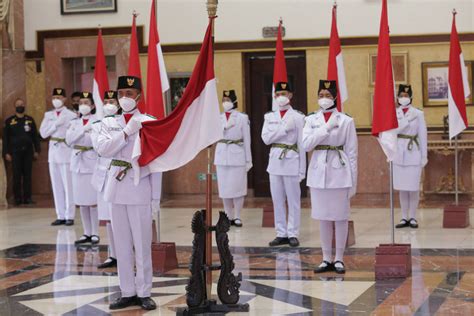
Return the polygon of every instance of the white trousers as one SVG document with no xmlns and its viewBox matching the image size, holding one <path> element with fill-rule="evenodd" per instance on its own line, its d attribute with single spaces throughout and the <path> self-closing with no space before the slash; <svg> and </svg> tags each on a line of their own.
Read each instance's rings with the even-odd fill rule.
<svg viewBox="0 0 474 316">
<path fill-rule="evenodd" d="M 114 241 L 117 246 L 116 250 L 118 267 L 118 272 L 120 287 L 122 293 L 122 297 L 130 297 L 136 295 L 140 297 L 150 297 L 152 285 L 152 266 L 151 253 L 152 231 L 152 214 L 150 205 L 134 205 L 112 204 L 112 222 L 114 233 Z"/>
<path fill-rule="evenodd" d="M 241 211 L 243 207 L 245 197 L 243 195 L 242 197 L 234 198 L 222 198 L 225 212 L 228 216 L 230 220 L 237 219 L 241 219 Z"/>
<path fill-rule="evenodd" d="M 95 235 L 98 236 L 99 232 L 99 227 L 98 210 L 96 206 L 80 206 L 80 210 L 83 227 L 84 233 L 84 235 L 89 236 Z"/>
<path fill-rule="evenodd" d="M 419 191 L 399 191 L 399 195 L 401 208 L 402 212 L 402 218 L 408 220 L 412 218 L 416 219 L 416 211 L 418 207 L 420 198 L 419 195 Z"/>
<path fill-rule="evenodd" d="M 276 227 L 277 237 L 299 237 L 301 208 L 301 193 L 299 177 L 297 176 L 285 176 L 271 175 L 270 173 L 270 188 L 274 210 L 275 226 Z M 285 201 L 288 205 L 288 221 L 286 214 L 286 208 Z"/>
<path fill-rule="evenodd" d="M 65 220 L 73 220 L 75 216 L 75 206 L 73 201 L 72 188 L 72 181 L 70 169 L 70 164 L 66 163 L 62 164 L 49 162 L 49 169 L 52 186 L 53 194 L 57 216 L 58 219 Z"/>
<path fill-rule="evenodd" d="M 116 259 L 116 254 L 113 230 L 112 225 L 112 224 L 108 222 L 106 225 L 107 233 L 109 241 L 109 246 L 108 248 L 109 252 L 109 257 Z"/>
</svg>

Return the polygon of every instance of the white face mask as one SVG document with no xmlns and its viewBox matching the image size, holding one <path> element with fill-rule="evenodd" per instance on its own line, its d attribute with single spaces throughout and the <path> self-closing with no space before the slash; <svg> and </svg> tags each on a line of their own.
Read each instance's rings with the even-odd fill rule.
<svg viewBox="0 0 474 316">
<path fill-rule="evenodd" d="M 63 101 L 59 99 L 53 99 L 52 102 L 54 108 L 58 109 L 62 107 L 63 105 Z"/>
<path fill-rule="evenodd" d="M 120 106 L 124 112 L 130 112 L 134 110 L 136 108 L 137 104 L 136 100 L 128 97 L 123 97 L 119 99 L 119 102 Z"/>
<path fill-rule="evenodd" d="M 84 104 L 80 104 L 78 109 L 79 113 L 83 115 L 84 116 L 88 115 L 89 113 L 90 115 L 91 110 L 91 106 Z"/>
<path fill-rule="evenodd" d="M 402 106 L 406 106 L 410 104 L 411 103 L 411 99 L 407 97 L 401 97 L 399 98 L 398 99 L 398 103 Z"/>
<path fill-rule="evenodd" d="M 287 105 L 288 103 L 289 105 L 289 101 L 290 101 L 288 97 L 286 96 L 278 96 L 276 99 L 276 103 L 280 106 L 278 107 L 283 107 Z"/>
<path fill-rule="evenodd" d="M 320 107 L 321 108 L 324 110 L 326 110 L 334 106 L 334 100 L 327 98 L 321 98 L 317 100 Z"/>
<path fill-rule="evenodd" d="M 226 112 L 231 111 L 229 110 L 233 109 L 234 105 L 232 102 L 226 101 L 222 103 L 223 107 Z"/>
<path fill-rule="evenodd" d="M 109 103 L 105 103 L 103 106 L 103 111 L 105 116 L 108 116 L 116 114 L 118 110 L 117 106 L 113 104 Z"/>
</svg>

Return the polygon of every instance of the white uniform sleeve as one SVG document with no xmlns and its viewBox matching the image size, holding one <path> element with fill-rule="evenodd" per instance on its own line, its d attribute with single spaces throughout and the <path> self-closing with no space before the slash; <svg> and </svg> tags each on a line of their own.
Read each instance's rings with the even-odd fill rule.
<svg viewBox="0 0 474 316">
<path fill-rule="evenodd" d="M 92 125 L 91 133 L 91 137 L 92 145 L 95 151 L 97 151 L 97 149 L 98 141 L 97 143 L 98 138 L 101 128 L 101 122 L 97 122 Z"/>
<path fill-rule="evenodd" d="M 274 143 L 276 143 L 283 139 L 287 136 L 287 133 L 285 129 L 285 125 L 281 122 L 275 121 L 272 122 L 265 117 L 264 125 L 263 126 L 262 130 L 262 134 L 261 136 L 263 141 L 266 145 L 270 145 Z"/>
<path fill-rule="evenodd" d="M 313 127 L 312 121 L 312 117 L 305 117 L 305 124 L 303 129 L 302 140 L 302 148 L 308 152 L 312 150 L 329 136 L 329 133 L 327 129 L 325 123 L 319 127 Z"/>
<path fill-rule="evenodd" d="M 299 171 L 301 177 L 302 177 L 306 175 L 306 151 L 301 149 L 303 149 L 303 131 L 305 123 L 305 119 L 303 115 L 296 121 L 298 132 L 297 144 L 299 151 L 299 160 L 300 158 Z"/>
<path fill-rule="evenodd" d="M 427 147 L 427 141 L 428 143 L 427 134 L 427 128 L 423 113 L 422 112 L 419 116 L 418 135 L 420 146 L 421 154 L 422 158 L 427 159 L 428 154 Z"/>
<path fill-rule="evenodd" d="M 84 128 L 82 124 L 77 124 L 76 122 L 70 121 L 66 133 L 65 140 L 68 145 L 74 145 L 77 140 L 85 133 Z"/>
<path fill-rule="evenodd" d="M 346 134 L 346 140 L 344 146 L 344 151 L 348 157 L 351 169 L 352 182 L 352 186 L 354 193 L 357 187 L 358 167 L 357 163 L 358 159 L 358 142 L 356 130 L 354 120 L 351 119 L 348 126 Z"/>
<path fill-rule="evenodd" d="M 150 177 L 151 177 L 152 196 L 152 200 L 155 201 L 159 201 L 161 200 L 162 182 L 162 173 L 160 172 L 156 173 L 151 173 Z"/>
<path fill-rule="evenodd" d="M 244 121 L 242 125 L 242 129 L 244 145 L 245 149 L 246 163 L 252 163 L 251 146 L 250 124 L 249 120 L 247 116 L 244 116 Z"/>
<path fill-rule="evenodd" d="M 106 126 L 103 126 L 97 138 L 97 150 L 98 154 L 102 156 L 102 157 L 111 158 L 118 152 L 127 144 L 127 140 L 125 140 L 125 136 L 123 132 L 111 133 L 108 130 Z"/>
<path fill-rule="evenodd" d="M 39 131 L 42 138 L 47 138 L 51 136 L 56 130 L 56 126 L 54 121 L 53 120 L 49 120 L 48 115 L 48 113 L 45 113 L 44 117 L 41 123 Z"/>
</svg>

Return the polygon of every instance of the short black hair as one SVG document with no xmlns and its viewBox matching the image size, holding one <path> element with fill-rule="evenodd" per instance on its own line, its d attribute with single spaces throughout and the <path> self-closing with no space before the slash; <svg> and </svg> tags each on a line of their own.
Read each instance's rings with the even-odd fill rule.
<svg viewBox="0 0 474 316">
<path fill-rule="evenodd" d="M 76 91 L 71 94 L 71 98 L 80 97 L 81 97 L 82 93 L 78 91 Z"/>
</svg>

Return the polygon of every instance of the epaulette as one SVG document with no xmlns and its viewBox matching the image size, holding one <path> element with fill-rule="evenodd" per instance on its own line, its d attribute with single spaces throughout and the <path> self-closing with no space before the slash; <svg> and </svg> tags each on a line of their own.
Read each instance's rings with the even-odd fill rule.
<svg viewBox="0 0 474 316">
<path fill-rule="evenodd" d="M 98 121 L 94 121 L 92 124 L 100 123 L 102 121 L 100 120 L 96 120 Z"/>
<path fill-rule="evenodd" d="M 294 111 L 304 116 L 306 116 L 304 113 L 296 109 L 293 109 Z"/>
<path fill-rule="evenodd" d="M 352 118 L 352 116 L 345 112 L 340 112 L 340 113 L 345 115 L 351 118 Z"/>
<path fill-rule="evenodd" d="M 153 119 L 157 119 L 157 118 L 149 114 L 144 114 L 147 116 Z"/>
<path fill-rule="evenodd" d="M 319 112 L 315 111 L 314 112 L 308 113 L 307 117 L 308 116 L 310 116 L 315 114 Z"/>
<path fill-rule="evenodd" d="M 104 116 L 106 117 L 104 118 L 115 117 L 115 115 L 113 114 L 111 115 Z"/>
<path fill-rule="evenodd" d="M 71 120 L 72 121 L 73 121 L 81 119 L 80 117 L 76 117 Z"/>
<path fill-rule="evenodd" d="M 275 112 L 271 110 L 267 112 L 264 114 L 266 115 L 270 113 L 272 113 Z"/>
</svg>

